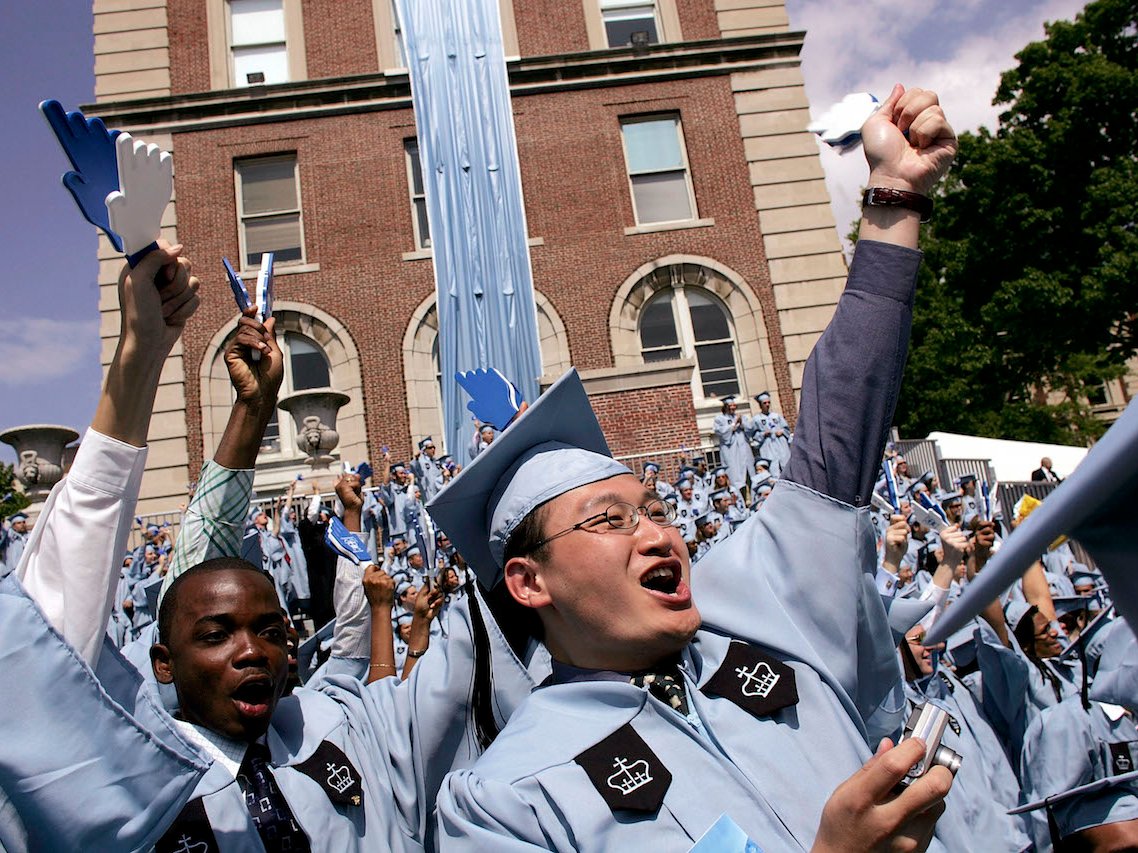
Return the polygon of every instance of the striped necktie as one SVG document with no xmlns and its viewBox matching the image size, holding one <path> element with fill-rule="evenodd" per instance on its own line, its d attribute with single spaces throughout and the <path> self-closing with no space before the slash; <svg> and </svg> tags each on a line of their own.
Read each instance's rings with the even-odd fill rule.
<svg viewBox="0 0 1138 853">
<path fill-rule="evenodd" d="M 676 665 L 672 664 L 656 670 L 652 670 L 632 676 L 630 680 L 633 685 L 646 688 L 655 697 L 685 717 L 690 713 L 683 680 Z"/>
</svg>

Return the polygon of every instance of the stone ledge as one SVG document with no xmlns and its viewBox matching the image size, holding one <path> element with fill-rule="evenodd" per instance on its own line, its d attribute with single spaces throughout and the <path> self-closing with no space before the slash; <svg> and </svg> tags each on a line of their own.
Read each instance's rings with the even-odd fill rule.
<svg viewBox="0 0 1138 853">
<path fill-rule="evenodd" d="M 652 233 L 714 226 L 716 221 L 712 218 L 701 218 L 697 219 L 648 224 L 624 228 L 623 233 L 627 236 Z"/>
<path fill-rule="evenodd" d="M 686 384 L 690 384 L 696 365 L 694 357 L 644 364 L 581 371 L 580 377 L 588 395 L 625 392 Z M 542 390 L 547 388 L 560 377 L 546 375 L 540 378 Z"/>
</svg>

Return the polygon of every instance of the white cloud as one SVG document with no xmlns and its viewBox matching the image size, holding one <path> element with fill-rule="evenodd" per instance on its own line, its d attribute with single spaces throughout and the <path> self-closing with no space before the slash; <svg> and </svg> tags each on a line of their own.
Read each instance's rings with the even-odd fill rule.
<svg viewBox="0 0 1138 853">
<path fill-rule="evenodd" d="M 807 30 L 806 42 L 802 54 L 802 65 L 812 116 L 817 116 L 850 92 L 869 91 L 885 98 L 894 82 L 935 90 L 950 121 L 958 132 L 996 126 L 999 109 L 991 104 L 1002 72 L 1015 66 L 1015 54 L 1030 42 L 1044 37 L 1043 22 L 1072 18 L 1086 5 L 1080 0 L 1011 1 L 997 21 L 992 21 L 990 5 L 980 0 L 959 0 L 947 4 L 924 0 L 911 0 L 903 15 L 896 14 L 896 4 L 887 0 L 865 0 L 839 8 L 829 0 L 786 0 L 792 28 Z M 859 191 L 869 173 L 859 150 L 841 156 L 823 145 L 822 160 L 838 230 L 843 239 L 850 223 L 859 216 Z M 936 45 L 927 44 L 930 32 L 938 36 Z"/>
<path fill-rule="evenodd" d="M 0 385 L 13 387 L 29 385 L 47 380 L 56 380 L 78 371 L 89 371 L 93 358 L 98 364 L 99 352 L 98 320 L 60 320 L 49 318 L 23 317 L 17 315 L 0 319 Z"/>
</svg>

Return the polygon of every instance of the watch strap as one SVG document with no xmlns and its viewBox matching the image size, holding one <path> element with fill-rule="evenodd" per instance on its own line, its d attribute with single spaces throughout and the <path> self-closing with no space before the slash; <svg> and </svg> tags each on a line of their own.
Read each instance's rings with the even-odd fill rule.
<svg viewBox="0 0 1138 853">
<path fill-rule="evenodd" d="M 920 216 L 920 222 L 925 223 L 930 221 L 933 209 L 933 201 L 930 197 L 914 192 L 888 187 L 869 187 L 864 192 L 862 201 L 863 207 L 880 206 L 900 207 L 916 211 Z"/>
</svg>

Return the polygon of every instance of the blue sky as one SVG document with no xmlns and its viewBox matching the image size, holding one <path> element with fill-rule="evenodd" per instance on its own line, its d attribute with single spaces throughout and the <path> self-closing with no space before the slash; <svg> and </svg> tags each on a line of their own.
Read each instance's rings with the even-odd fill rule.
<svg viewBox="0 0 1138 853">
<path fill-rule="evenodd" d="M 90 0 L 6 3 L 0 37 L 0 102 L 7 129 L 0 161 L 9 204 L 0 206 L 0 247 L 7 276 L 0 284 L 0 429 L 28 423 L 60 423 L 82 431 L 90 421 L 100 383 L 95 230 L 81 218 L 59 180 L 68 163 L 36 108 L 39 101 L 52 96 L 69 108 L 93 101 L 93 42 Z M 824 0 L 785 0 L 792 27 L 808 31 L 802 58 L 807 91 L 815 117 L 848 92 L 863 91 L 886 95 L 895 81 L 937 90 L 950 120 L 958 130 L 995 125 L 997 109 L 990 104 L 1001 72 L 1014 65 L 1014 54 L 1030 41 L 1043 37 L 1043 21 L 1073 17 L 1085 4 L 1076 0 L 955 0 L 951 3 L 910 0 L 898 16 L 896 0 L 860 0 L 855 4 Z M 839 233 L 844 235 L 857 214 L 857 196 L 867 174 L 860 152 L 840 156 L 826 148 L 822 154 Z M 13 461 L 12 448 L 0 444 L 0 460 Z"/>
</svg>

